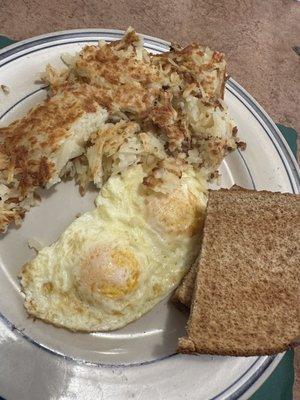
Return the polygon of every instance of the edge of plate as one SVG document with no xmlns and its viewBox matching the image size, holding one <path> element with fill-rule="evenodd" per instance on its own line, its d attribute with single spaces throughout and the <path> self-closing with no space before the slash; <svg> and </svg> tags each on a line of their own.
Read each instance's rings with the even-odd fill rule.
<svg viewBox="0 0 300 400">
<path fill-rule="evenodd" d="M 230 77 L 227 83 L 228 87 L 229 86 L 243 98 L 254 112 L 255 116 L 260 118 L 270 132 L 273 136 L 276 142 L 279 147 L 282 156 L 281 158 L 283 162 L 287 161 L 294 179 L 294 185 L 295 193 L 300 193 L 300 168 L 298 164 L 297 160 L 286 140 L 282 134 L 279 129 L 265 110 L 237 81 Z"/>
<path fill-rule="evenodd" d="M 262 368 L 257 371 L 257 377 L 254 383 L 249 385 L 245 384 L 245 390 L 239 394 L 236 392 L 237 397 L 231 399 L 229 396 L 228 400 L 246 400 L 250 398 L 262 385 L 275 369 L 278 365 L 284 356 L 285 352 L 277 355 L 269 365 L 264 369 Z"/>
<path fill-rule="evenodd" d="M 31 47 L 34 42 L 39 42 L 40 40 L 49 39 L 56 40 L 62 36 L 75 37 L 79 34 L 86 34 L 90 35 L 95 34 L 105 34 L 116 35 L 117 40 L 126 32 L 123 30 L 114 29 L 96 28 L 88 28 L 86 29 L 77 29 L 57 31 L 32 37 L 27 39 L 21 40 L 13 44 L 6 46 L 0 50 L 0 61 L 5 58 L 13 54 L 15 49 L 22 47 L 25 49 Z M 158 44 L 164 46 L 165 50 L 168 50 L 171 44 L 171 43 L 165 40 L 148 35 L 137 33 L 149 42 L 153 42 L 153 44 Z"/>
</svg>

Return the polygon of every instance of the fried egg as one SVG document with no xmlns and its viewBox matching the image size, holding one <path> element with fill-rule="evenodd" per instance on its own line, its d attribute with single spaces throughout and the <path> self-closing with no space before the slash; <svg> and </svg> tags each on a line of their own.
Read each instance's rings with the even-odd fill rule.
<svg viewBox="0 0 300 400">
<path fill-rule="evenodd" d="M 55 243 L 42 249 L 33 260 L 24 266 L 20 275 L 22 288 L 25 295 L 25 307 L 28 313 L 49 323 L 75 331 L 108 331 L 121 328 L 150 310 L 176 287 L 191 265 L 199 251 L 201 226 L 206 203 L 206 181 L 190 166 L 183 171 L 176 188 L 168 193 L 155 192 L 144 185 L 146 173 L 141 165 L 130 166 L 124 174 L 111 177 L 102 188 L 96 200 L 96 208 L 80 216 L 72 223 Z"/>
</svg>

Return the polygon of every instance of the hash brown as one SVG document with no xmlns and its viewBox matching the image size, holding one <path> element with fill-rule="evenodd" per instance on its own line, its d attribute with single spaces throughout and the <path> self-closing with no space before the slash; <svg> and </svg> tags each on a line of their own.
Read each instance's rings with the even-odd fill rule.
<svg viewBox="0 0 300 400">
<path fill-rule="evenodd" d="M 79 155 L 84 152 L 84 145 L 88 138 L 90 133 L 101 128 L 107 117 L 107 111 L 98 104 L 94 88 L 85 84 L 76 83 L 72 85 L 67 85 L 53 96 L 49 98 L 34 108 L 24 117 L 16 121 L 9 126 L 0 129 L 0 231 L 5 232 L 9 223 L 13 221 L 18 224 L 26 212 L 36 201 L 35 190 L 39 187 L 49 187 L 59 181 L 64 172 L 64 168 L 70 159 Z"/>
<path fill-rule="evenodd" d="M 2 166 L 0 176 L 1 188 L 0 230 L 4 231 L 11 221 L 19 222 L 28 208 L 35 203 L 34 194 L 37 187 L 50 186 L 66 174 L 75 175 L 83 194 L 87 183 L 92 180 L 99 188 L 113 170 L 107 163 L 106 150 L 112 156 L 109 142 L 103 147 L 101 143 L 109 130 L 112 142 L 115 159 L 121 147 L 129 141 L 132 150 L 136 135 L 146 138 L 152 149 L 161 148 L 160 155 L 153 158 L 159 163 L 165 158 L 172 158 L 183 164 L 190 164 L 204 175 L 208 181 L 216 176 L 216 172 L 224 156 L 241 145 L 237 136 L 237 128 L 223 101 L 226 76 L 226 64 L 223 54 L 195 44 L 182 48 L 173 46 L 168 53 L 155 55 L 148 53 L 143 47 L 143 39 L 130 27 L 122 39 L 111 43 L 100 42 L 98 46 L 86 46 L 76 55 L 63 57 L 68 66 L 63 70 L 57 71 L 49 65 L 42 78 L 48 83 L 50 96 L 46 101 L 29 112 L 27 116 L 5 128 L 0 128 L 0 158 Z M 131 164 L 126 158 L 134 157 L 125 150 L 122 154 L 125 167 Z M 130 124 L 135 124 L 134 133 L 127 137 Z M 80 133 L 72 131 L 72 125 L 79 126 Z M 79 134 L 81 143 L 77 143 Z"/>
</svg>

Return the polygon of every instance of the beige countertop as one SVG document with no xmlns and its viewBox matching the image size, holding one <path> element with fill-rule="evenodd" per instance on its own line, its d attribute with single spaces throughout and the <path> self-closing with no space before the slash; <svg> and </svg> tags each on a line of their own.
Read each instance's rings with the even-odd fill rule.
<svg viewBox="0 0 300 400">
<path fill-rule="evenodd" d="M 292 0 L 271 0 L 267 1 L 255 0 L 164 0 L 158 1 L 146 0 L 27 0 L 0 0 L 0 34 L 19 40 L 44 33 L 60 30 L 79 28 L 105 28 L 126 29 L 130 24 L 139 32 L 184 44 L 193 41 L 197 41 L 224 52 L 227 57 L 229 74 L 250 92 L 275 121 L 295 128 L 300 134 L 300 57 L 292 50 L 293 46 L 300 45 L 300 3 Z M 297 388 L 294 399 L 300 399 L 300 392 Z M 300 367 L 300 353 L 298 349 L 296 359 Z"/>
</svg>

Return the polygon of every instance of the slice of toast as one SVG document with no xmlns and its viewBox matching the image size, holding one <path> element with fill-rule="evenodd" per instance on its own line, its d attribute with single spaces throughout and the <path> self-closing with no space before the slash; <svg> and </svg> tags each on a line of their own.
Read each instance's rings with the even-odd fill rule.
<svg viewBox="0 0 300 400">
<path fill-rule="evenodd" d="M 184 353 L 200 353 L 224 355 L 245 356 L 273 354 L 286 350 L 296 341 L 300 331 L 300 196 L 296 195 L 241 189 L 231 190 L 222 189 L 217 191 L 210 191 L 203 237 L 203 241 L 188 324 L 186 337 L 179 339 L 178 351 Z"/>
<path fill-rule="evenodd" d="M 199 256 L 183 279 L 172 297 L 172 302 L 176 304 L 179 309 L 187 310 L 191 307 L 192 298 L 194 290 L 195 282 L 197 274 L 199 262 Z"/>
<path fill-rule="evenodd" d="M 200 254 L 190 269 L 183 279 L 178 287 L 175 291 L 172 297 L 172 302 L 176 304 L 176 306 L 180 309 L 188 310 L 190 308 L 192 300 L 194 289 L 198 268 L 200 258 Z M 241 189 L 238 185 L 233 185 L 230 190 L 239 190 Z"/>
</svg>

